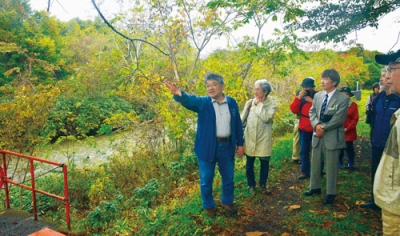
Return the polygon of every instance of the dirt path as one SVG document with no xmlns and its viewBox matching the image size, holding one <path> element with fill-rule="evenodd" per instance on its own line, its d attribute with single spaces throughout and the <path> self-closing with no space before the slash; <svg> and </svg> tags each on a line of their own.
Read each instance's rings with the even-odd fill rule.
<svg viewBox="0 0 400 236">
<path fill-rule="evenodd" d="M 301 181 L 296 178 L 300 175 L 299 165 L 294 163 L 287 163 L 291 166 L 288 168 L 284 168 L 275 178 L 275 185 L 270 187 L 272 194 L 268 196 L 263 195 L 258 191 L 254 197 L 248 200 L 240 210 L 240 216 L 246 220 L 241 219 L 241 233 L 250 232 L 263 232 L 275 235 L 275 232 L 281 234 L 285 232 L 292 235 L 296 235 L 287 228 L 285 218 L 288 213 L 290 206 L 297 205 L 301 206 L 305 201 L 300 197 L 301 193 L 304 189 L 303 187 L 306 180 Z"/>
<path fill-rule="evenodd" d="M 303 206 L 309 203 L 306 198 L 302 197 L 302 193 L 308 189 L 309 183 L 309 179 L 303 180 L 296 179 L 300 174 L 300 165 L 293 163 L 288 157 L 285 161 L 284 166 L 279 173 L 273 173 L 275 170 L 271 167 L 275 182 L 270 188 L 272 190 L 272 194 L 268 196 L 263 195 L 258 192 L 254 197 L 250 197 L 241 205 L 239 213 L 239 218 L 237 222 L 237 232 L 233 233 L 235 235 L 243 235 L 247 233 L 254 232 L 252 235 L 286 235 L 307 235 L 307 232 L 294 232 L 287 227 L 294 222 L 288 222 L 287 218 L 288 214 L 296 214 L 296 209 L 290 209 L 299 206 Z M 370 176 L 370 161 L 369 159 L 371 150 L 368 138 L 355 141 L 356 161 L 355 167 L 357 171 L 361 172 L 367 176 Z M 336 202 L 331 208 L 334 211 L 340 212 L 359 211 L 366 211 L 353 203 L 347 200 L 344 191 L 346 191 L 342 185 L 341 187 L 339 178 L 339 193 L 337 197 Z M 316 210 L 323 210 L 327 207 L 322 204 L 322 196 L 321 198 L 321 204 L 314 206 Z M 368 212 L 364 214 L 372 214 L 380 221 L 380 216 L 378 212 Z M 348 170 L 339 170 L 343 172 Z"/>
</svg>

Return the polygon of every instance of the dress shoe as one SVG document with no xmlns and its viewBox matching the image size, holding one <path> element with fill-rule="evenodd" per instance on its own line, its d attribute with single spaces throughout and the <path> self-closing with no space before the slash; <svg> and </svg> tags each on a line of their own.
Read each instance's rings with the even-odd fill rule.
<svg viewBox="0 0 400 236">
<path fill-rule="evenodd" d="M 374 203 L 375 202 L 370 201 L 370 202 L 363 204 L 360 205 L 361 208 L 365 208 L 370 209 L 378 210 L 381 208 Z"/>
<path fill-rule="evenodd" d="M 312 196 L 314 194 L 321 194 L 321 189 L 311 189 L 303 193 L 303 195 L 308 196 Z"/>
<path fill-rule="evenodd" d="M 297 178 L 300 180 L 308 179 L 310 177 L 304 174 L 302 174 Z"/>
<path fill-rule="evenodd" d="M 292 161 L 296 164 L 301 164 L 301 160 L 294 160 Z"/>
<path fill-rule="evenodd" d="M 333 204 L 335 200 L 335 195 L 327 194 L 324 199 L 323 203 L 326 204 Z"/>
</svg>

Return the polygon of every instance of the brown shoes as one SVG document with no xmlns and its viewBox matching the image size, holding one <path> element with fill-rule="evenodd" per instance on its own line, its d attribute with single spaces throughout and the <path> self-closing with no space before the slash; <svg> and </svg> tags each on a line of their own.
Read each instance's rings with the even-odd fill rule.
<svg viewBox="0 0 400 236">
<path fill-rule="evenodd" d="M 212 217 L 216 215 L 216 209 L 214 208 L 209 208 L 205 209 L 206 214 L 208 217 Z"/>
<path fill-rule="evenodd" d="M 237 207 L 233 204 L 222 204 L 223 207 L 226 213 L 230 216 L 236 216 L 238 212 L 238 211 Z"/>
</svg>

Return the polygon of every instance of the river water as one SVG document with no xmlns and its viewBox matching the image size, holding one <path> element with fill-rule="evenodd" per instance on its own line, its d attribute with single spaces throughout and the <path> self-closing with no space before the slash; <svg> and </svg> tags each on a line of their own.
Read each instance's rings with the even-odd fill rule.
<svg viewBox="0 0 400 236">
<path fill-rule="evenodd" d="M 34 154 L 35 157 L 42 158 L 51 161 L 68 164 L 75 163 L 78 168 L 88 165 L 100 164 L 106 162 L 108 158 L 114 154 L 120 154 L 121 150 L 126 154 L 130 156 L 136 145 L 134 138 L 137 134 L 131 131 L 125 131 L 96 137 L 90 137 L 84 140 L 70 140 L 48 146 L 43 148 L 38 152 Z"/>
</svg>

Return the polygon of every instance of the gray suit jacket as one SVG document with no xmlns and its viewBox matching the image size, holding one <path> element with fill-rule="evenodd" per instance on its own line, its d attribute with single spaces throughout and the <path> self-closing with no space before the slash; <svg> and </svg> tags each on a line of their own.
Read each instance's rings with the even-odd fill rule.
<svg viewBox="0 0 400 236">
<path fill-rule="evenodd" d="M 329 101 L 326 107 L 323 118 L 324 120 L 320 122 L 320 112 L 324 98 L 326 92 L 321 91 L 314 95 L 313 104 L 309 112 L 311 124 L 314 129 L 317 124 L 321 124 L 324 128 L 324 146 L 329 150 L 342 149 L 346 147 L 344 131 L 343 124 L 346 119 L 349 101 L 349 98 L 338 90 L 336 90 Z M 313 136 L 312 141 L 312 147 L 316 147 L 320 140 L 320 138 Z"/>
</svg>

